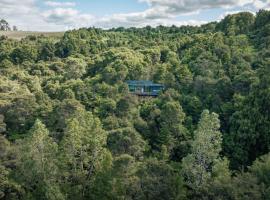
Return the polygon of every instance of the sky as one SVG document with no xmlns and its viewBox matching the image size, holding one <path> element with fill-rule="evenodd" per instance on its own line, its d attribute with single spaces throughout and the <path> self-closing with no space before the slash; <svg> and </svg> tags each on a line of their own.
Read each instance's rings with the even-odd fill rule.
<svg viewBox="0 0 270 200">
<path fill-rule="evenodd" d="M 270 9 L 270 0 L 0 0 L 0 18 L 6 19 L 11 25 L 16 25 L 20 30 L 29 31 L 63 31 L 76 28 L 87 27 L 97 27 L 106 29 L 116 27 L 143 27 L 149 25 L 154 27 L 160 25 L 169 26 L 174 25 L 178 26 L 185 25 L 200 25 L 208 22 L 221 20 L 224 16 L 244 11 L 248 11 L 255 13 L 261 9 Z"/>
</svg>

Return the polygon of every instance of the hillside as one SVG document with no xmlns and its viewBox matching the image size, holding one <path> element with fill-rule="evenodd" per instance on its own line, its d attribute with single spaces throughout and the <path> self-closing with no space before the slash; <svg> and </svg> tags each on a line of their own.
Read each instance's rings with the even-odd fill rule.
<svg viewBox="0 0 270 200">
<path fill-rule="evenodd" d="M 47 37 L 58 37 L 58 38 L 62 37 L 64 33 L 62 32 L 36 32 L 20 31 L 0 31 L 0 36 L 4 36 L 3 35 L 8 37 L 9 38 L 19 40 L 26 37 L 31 35 L 32 36 L 38 36 L 43 35 Z"/>
<path fill-rule="evenodd" d="M 196 200 L 200 199 L 211 200 L 254 200 L 269 199 L 270 191 L 270 11 L 261 10 L 256 15 L 246 12 L 226 16 L 223 20 L 199 26 L 165 27 L 165 26 L 137 28 L 117 28 L 106 30 L 95 28 L 85 28 L 66 32 L 58 39 L 54 34 L 17 40 L 30 33 L 10 37 L 15 39 L 0 38 L 0 199 L 26 199 L 63 200 L 67 199 L 114 200 Z M 145 97 L 134 94 L 134 89 L 127 84 L 146 84 L 154 86 L 154 95 Z"/>
</svg>

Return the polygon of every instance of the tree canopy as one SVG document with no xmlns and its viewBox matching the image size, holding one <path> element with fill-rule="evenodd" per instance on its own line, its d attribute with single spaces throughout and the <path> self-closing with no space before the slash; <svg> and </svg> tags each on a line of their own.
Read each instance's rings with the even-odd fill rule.
<svg viewBox="0 0 270 200">
<path fill-rule="evenodd" d="M 255 14 L 245 12 L 226 16 L 223 20 L 199 26 L 126 28 L 115 28 L 108 30 L 90 28 L 68 31 L 60 38 L 40 36 L 31 36 L 18 40 L 0 37 L 0 199 L 42 199 L 46 200 L 61 199 L 153 200 L 160 199 L 219 199 L 224 200 L 269 199 L 270 193 L 270 19 L 270 11 L 262 10 Z M 149 80 L 164 85 L 164 90 L 156 97 L 141 97 L 131 94 L 127 84 L 128 80 Z M 8 30 L 8 22 L 0 20 L 0 30 Z"/>
</svg>

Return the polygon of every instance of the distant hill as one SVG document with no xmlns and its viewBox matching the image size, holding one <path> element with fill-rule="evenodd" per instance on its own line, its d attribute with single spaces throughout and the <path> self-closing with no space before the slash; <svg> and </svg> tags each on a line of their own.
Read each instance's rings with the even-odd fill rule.
<svg viewBox="0 0 270 200">
<path fill-rule="evenodd" d="M 31 35 L 38 36 L 42 35 L 50 37 L 52 36 L 55 37 L 59 37 L 63 36 L 64 32 L 39 32 L 23 31 L 0 31 L 0 36 L 2 36 L 3 35 L 8 37 L 12 39 L 17 39 L 19 40 L 26 37 Z"/>
</svg>

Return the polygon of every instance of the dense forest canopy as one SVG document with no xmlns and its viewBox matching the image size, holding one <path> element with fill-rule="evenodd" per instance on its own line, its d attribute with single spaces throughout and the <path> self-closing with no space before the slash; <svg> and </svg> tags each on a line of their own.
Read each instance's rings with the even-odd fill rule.
<svg viewBox="0 0 270 200">
<path fill-rule="evenodd" d="M 30 36 L 19 41 L 2 36 L 0 40 L 0 199 L 109 199 L 167 199 L 269 199 L 270 193 L 270 11 L 262 10 L 255 15 L 247 12 L 229 15 L 219 22 L 215 22 L 196 27 L 189 26 L 175 27 L 116 28 L 109 30 L 92 28 L 69 31 L 61 38 L 38 36 Z M 164 85 L 166 89 L 156 98 L 140 98 L 128 92 L 127 80 L 150 80 Z"/>
</svg>

